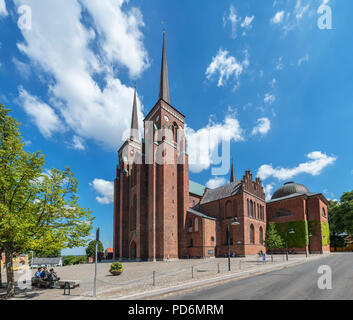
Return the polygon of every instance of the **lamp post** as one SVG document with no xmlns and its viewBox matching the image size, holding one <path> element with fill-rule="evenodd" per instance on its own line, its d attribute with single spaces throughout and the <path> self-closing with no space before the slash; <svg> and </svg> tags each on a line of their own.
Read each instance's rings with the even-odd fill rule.
<svg viewBox="0 0 353 320">
<path fill-rule="evenodd" d="M 287 262 L 289 260 L 288 257 L 288 234 L 293 234 L 296 232 L 292 229 L 287 229 L 286 236 L 286 258 Z"/>
<path fill-rule="evenodd" d="M 227 224 L 227 235 L 228 251 L 228 271 L 231 271 L 230 254 L 230 231 L 229 224 Z M 234 217 L 234 219 L 231 225 L 238 225 L 240 224 L 237 219 L 237 217 Z"/>
</svg>

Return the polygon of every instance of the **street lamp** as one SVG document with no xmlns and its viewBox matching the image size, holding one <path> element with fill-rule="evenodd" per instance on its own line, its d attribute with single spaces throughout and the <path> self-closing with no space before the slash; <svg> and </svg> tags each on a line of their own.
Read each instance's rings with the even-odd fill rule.
<svg viewBox="0 0 353 320">
<path fill-rule="evenodd" d="M 229 224 L 227 224 L 227 234 L 228 250 L 228 271 L 231 271 L 230 254 L 230 231 Z M 234 219 L 231 225 L 239 225 L 240 223 L 238 221 L 237 217 L 234 217 Z"/>
<path fill-rule="evenodd" d="M 288 262 L 288 234 L 293 234 L 296 232 L 292 229 L 288 230 L 287 228 L 286 237 L 286 259 Z"/>
</svg>

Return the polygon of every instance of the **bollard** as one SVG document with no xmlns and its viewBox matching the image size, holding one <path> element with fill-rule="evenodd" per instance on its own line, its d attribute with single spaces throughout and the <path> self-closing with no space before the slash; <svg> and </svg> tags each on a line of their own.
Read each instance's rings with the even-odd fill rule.
<svg viewBox="0 0 353 320">
<path fill-rule="evenodd" d="M 153 286 L 157 285 L 156 284 L 155 280 L 155 276 L 156 272 L 154 270 L 153 272 Z"/>
<path fill-rule="evenodd" d="M 220 273 L 220 265 L 218 263 L 218 273 Z"/>
<path fill-rule="evenodd" d="M 241 269 L 241 260 L 239 260 L 239 269 Z"/>
<path fill-rule="evenodd" d="M 71 287 L 69 282 L 65 282 L 64 287 L 64 295 L 70 295 L 71 293 Z M 68 290 L 68 294 L 66 294 L 66 290 Z"/>
<path fill-rule="evenodd" d="M 192 270 L 192 280 L 194 277 L 194 268 L 193 266 L 191 272 Z"/>
</svg>

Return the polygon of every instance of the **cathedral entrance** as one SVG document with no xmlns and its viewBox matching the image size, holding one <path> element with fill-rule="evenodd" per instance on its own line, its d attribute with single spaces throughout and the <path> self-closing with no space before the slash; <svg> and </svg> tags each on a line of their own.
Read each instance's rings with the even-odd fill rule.
<svg viewBox="0 0 353 320">
<path fill-rule="evenodd" d="M 130 245 L 130 259 L 136 259 L 136 245 L 135 241 L 132 241 Z"/>
</svg>

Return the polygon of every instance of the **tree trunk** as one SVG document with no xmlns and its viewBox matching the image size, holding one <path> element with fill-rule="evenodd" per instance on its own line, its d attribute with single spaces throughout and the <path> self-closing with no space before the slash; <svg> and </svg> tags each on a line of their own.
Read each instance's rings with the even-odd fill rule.
<svg viewBox="0 0 353 320">
<path fill-rule="evenodd" d="M 13 260 L 13 250 L 11 246 L 7 244 L 4 245 L 5 253 L 6 268 L 7 280 L 7 290 L 6 299 L 13 297 L 14 297 L 15 293 L 15 283 L 14 279 Z"/>
</svg>

